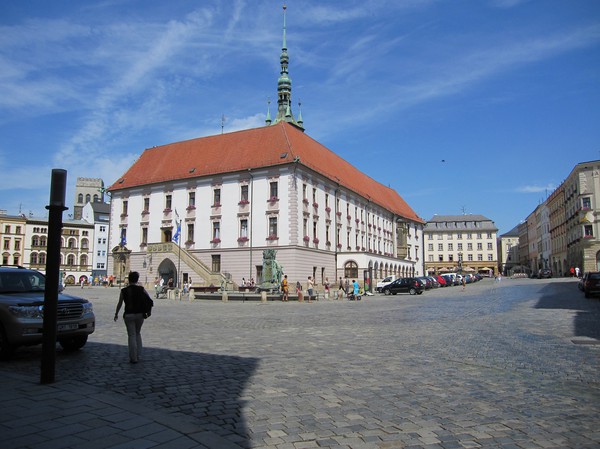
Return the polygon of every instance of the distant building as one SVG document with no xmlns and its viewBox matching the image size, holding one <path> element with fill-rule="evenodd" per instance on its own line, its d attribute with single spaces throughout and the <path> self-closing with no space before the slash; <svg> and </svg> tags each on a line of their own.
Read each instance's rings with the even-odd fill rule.
<svg viewBox="0 0 600 449">
<path fill-rule="evenodd" d="M 550 267 L 555 276 L 562 276 L 566 275 L 568 271 L 567 258 L 567 238 L 566 229 L 565 206 L 564 184 L 562 184 L 548 197 L 547 201 L 550 217 L 551 261 Z"/>
<path fill-rule="evenodd" d="M 500 268 L 500 272 L 504 275 L 509 275 L 513 274 L 514 269 L 519 266 L 519 235 L 518 226 L 506 233 L 501 235 L 498 240 L 498 259 Z"/>
<path fill-rule="evenodd" d="M 92 277 L 100 279 L 108 274 L 107 268 L 108 264 L 109 247 L 108 243 L 110 219 L 110 204 L 97 202 L 89 202 L 84 207 L 82 213 L 82 219 L 87 222 L 94 224 L 94 238 L 92 244 L 92 255 L 91 273 Z"/>
<path fill-rule="evenodd" d="M 2 247 L 2 265 L 21 265 L 23 262 L 25 238 L 26 218 L 21 215 L 17 216 L 7 215 L 5 210 L 4 213 L 0 213 L 0 240 Z"/>
<path fill-rule="evenodd" d="M 82 212 L 85 205 L 90 202 L 96 203 L 100 203 L 104 202 L 104 183 L 102 179 L 98 178 L 88 178 L 78 177 L 76 182 L 75 193 L 75 197 L 73 211 L 73 220 L 80 220 L 82 217 Z"/>
<path fill-rule="evenodd" d="M 423 232 L 425 248 L 425 269 L 427 273 L 434 274 L 449 272 L 480 273 L 487 275 L 492 275 L 497 272 L 498 267 L 497 254 L 497 228 L 492 220 L 482 215 L 470 215 L 436 215 L 427 222 Z"/>
<path fill-rule="evenodd" d="M 63 281 L 67 284 L 79 283 L 81 279 L 88 279 L 91 274 L 92 250 L 92 244 L 94 237 L 94 225 L 82 220 L 63 220 L 63 225 L 61 233 L 61 242 L 60 269 L 63 274 Z M 26 218 L 24 254 L 24 266 L 41 271 L 45 273 L 46 269 L 48 230 L 48 219 Z"/>
</svg>

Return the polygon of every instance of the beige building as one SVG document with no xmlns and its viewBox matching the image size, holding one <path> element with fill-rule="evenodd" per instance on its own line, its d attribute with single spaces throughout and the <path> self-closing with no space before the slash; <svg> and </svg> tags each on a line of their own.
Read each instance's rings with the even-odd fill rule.
<svg viewBox="0 0 600 449">
<path fill-rule="evenodd" d="M 26 219 L 24 216 L 13 216 L 0 213 L 0 241 L 2 245 L 2 265 L 22 265 L 24 251 Z"/>
<path fill-rule="evenodd" d="M 566 251 L 567 267 L 579 267 L 583 272 L 590 271 L 598 271 L 600 267 L 600 227 L 597 218 L 600 213 L 600 160 L 577 164 L 563 183 L 566 231 Z"/>
<path fill-rule="evenodd" d="M 498 256 L 500 271 L 503 275 L 511 275 L 519 265 L 519 235 L 518 226 L 510 231 L 500 236 L 498 240 Z"/>
<path fill-rule="evenodd" d="M 486 275 L 492 275 L 496 273 L 498 264 L 497 257 L 497 228 L 493 221 L 481 215 L 466 215 L 446 216 L 436 215 L 425 224 L 424 232 L 425 272 L 432 274 L 437 274 L 448 272 L 480 273 Z"/>
<path fill-rule="evenodd" d="M 550 235 L 551 243 L 550 268 L 555 276 L 564 276 L 568 271 L 566 245 L 567 240 L 566 233 L 565 205 L 564 190 L 564 184 L 562 184 L 548 197 L 547 202 L 550 218 Z"/>
</svg>

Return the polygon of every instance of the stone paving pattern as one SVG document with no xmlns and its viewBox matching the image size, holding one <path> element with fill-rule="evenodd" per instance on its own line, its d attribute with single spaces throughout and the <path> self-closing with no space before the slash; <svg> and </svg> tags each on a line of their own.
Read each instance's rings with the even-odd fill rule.
<svg viewBox="0 0 600 449">
<path fill-rule="evenodd" d="M 299 449 L 472 448 L 600 448 L 600 299 L 585 299 L 572 279 L 504 279 L 500 284 L 489 279 L 473 285 L 428 291 L 422 295 L 372 296 L 358 302 L 340 301 L 288 302 L 155 301 L 155 310 L 142 329 L 145 351 L 138 365 L 128 363 L 125 326 L 112 320 L 119 290 L 75 287 L 68 291 L 92 299 L 97 317 L 97 330 L 83 350 L 73 354 L 57 352 L 57 382 L 49 386 L 38 385 L 41 347 L 19 349 L 15 360 L 0 363 L 1 392 L 0 427 L 4 448 L 255 448 Z"/>
</svg>

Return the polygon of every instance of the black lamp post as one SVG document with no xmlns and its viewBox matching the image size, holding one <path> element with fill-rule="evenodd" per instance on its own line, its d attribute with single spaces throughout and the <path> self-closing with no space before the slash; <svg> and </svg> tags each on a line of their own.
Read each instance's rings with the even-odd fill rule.
<svg viewBox="0 0 600 449">
<path fill-rule="evenodd" d="M 458 255 L 458 268 L 459 274 L 462 274 L 462 252 L 459 252 Z"/>
</svg>

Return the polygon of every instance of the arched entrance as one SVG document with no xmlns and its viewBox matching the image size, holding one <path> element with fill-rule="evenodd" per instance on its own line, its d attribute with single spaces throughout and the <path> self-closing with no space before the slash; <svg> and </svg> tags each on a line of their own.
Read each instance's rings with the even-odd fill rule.
<svg viewBox="0 0 600 449">
<path fill-rule="evenodd" d="M 158 267 L 157 272 L 160 278 L 164 279 L 164 285 L 168 285 L 169 280 L 172 279 L 173 281 L 173 285 L 177 285 L 177 272 L 176 267 L 173 261 L 167 258 L 160 262 Z"/>
</svg>

